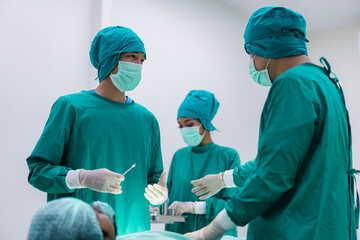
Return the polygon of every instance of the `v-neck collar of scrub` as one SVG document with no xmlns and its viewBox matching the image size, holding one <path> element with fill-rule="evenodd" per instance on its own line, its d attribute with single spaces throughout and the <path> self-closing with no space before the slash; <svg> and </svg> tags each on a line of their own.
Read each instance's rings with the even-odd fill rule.
<svg viewBox="0 0 360 240">
<path fill-rule="evenodd" d="M 200 146 L 192 147 L 192 152 L 200 154 L 203 153 L 210 151 L 215 144 L 216 143 L 212 142 L 206 145 L 202 146 Z"/>
</svg>

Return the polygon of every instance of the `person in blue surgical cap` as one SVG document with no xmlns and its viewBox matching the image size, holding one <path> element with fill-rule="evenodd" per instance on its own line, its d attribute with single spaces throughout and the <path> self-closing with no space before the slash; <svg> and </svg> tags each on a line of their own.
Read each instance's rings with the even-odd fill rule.
<svg viewBox="0 0 360 240">
<path fill-rule="evenodd" d="M 238 167 L 233 171 L 225 171 L 214 176 L 210 175 L 196 181 L 194 190 L 198 195 L 209 192 L 208 197 L 225 187 L 241 187 L 227 203 L 225 207 L 208 226 L 198 231 L 185 235 L 197 239 L 217 239 L 228 229 L 248 224 L 247 240 L 262 239 L 273 240 L 297 239 L 301 240 L 340 239 L 344 240 L 357 239 L 356 230 L 358 224 L 359 208 L 354 203 L 354 174 L 359 172 L 352 168 L 351 139 L 351 130 L 343 93 L 337 78 L 331 71 L 330 65 L 325 58 L 319 59 L 323 66 L 313 64 L 307 54 L 305 28 L 305 19 L 298 13 L 282 7 L 263 7 L 252 14 L 244 31 L 245 49 L 250 57 L 249 72 L 255 82 L 263 86 L 271 86 L 261 116 L 258 149 L 251 174 L 245 179 L 241 178 L 243 166 Z M 227 178 L 231 181 L 222 181 Z"/>
<path fill-rule="evenodd" d="M 104 202 L 98 201 L 94 201 L 91 205 L 91 206 L 95 212 L 100 226 L 102 230 L 104 239 L 110 239 L 108 240 L 114 239 L 117 234 L 117 229 L 115 212 L 114 211 L 110 205 Z"/>
<path fill-rule="evenodd" d="M 74 198 L 68 197 L 55 200 L 48 203 L 39 209 L 35 214 L 31 222 L 31 223 L 27 238 L 29 240 L 50 240 L 54 239 L 69 240 L 77 239 L 96 240 L 115 240 L 115 232 L 114 225 L 110 217 L 106 211 L 101 210 L 98 206 L 102 205 L 110 210 L 113 210 L 106 203 L 98 202 L 94 203 L 93 207 L 81 200 Z"/>
<path fill-rule="evenodd" d="M 119 235 L 150 230 L 149 201 L 144 196 L 145 189 L 149 185 L 157 185 L 163 169 L 158 122 L 154 115 L 144 107 L 128 97 L 125 92 L 134 90 L 141 80 L 142 66 L 146 58 L 146 54 L 143 42 L 131 29 L 118 26 L 102 29 L 95 37 L 91 45 L 90 54 L 91 62 L 98 72 L 99 86 L 92 90 L 62 96 L 54 103 L 44 130 L 33 151 L 27 159 L 27 163 L 30 171 L 28 177 L 29 183 L 40 190 L 46 192 L 48 201 L 64 197 L 73 197 L 81 199 L 88 203 L 98 200 L 107 203 L 114 209 Z M 136 163 L 134 168 L 126 174 L 126 182 L 122 174 Z M 162 195 L 164 199 L 157 199 L 158 202 L 165 201 L 167 197 L 165 190 Z M 165 188 L 158 186 L 160 193 Z"/>
<path fill-rule="evenodd" d="M 169 203 L 176 215 L 181 215 L 186 216 L 186 222 L 180 222 L 172 224 L 166 224 L 165 230 L 182 234 L 200 229 L 209 224 L 214 218 L 224 207 L 226 202 L 234 193 L 235 189 L 225 189 L 221 191 L 214 196 L 205 200 L 199 201 L 195 195 L 191 191 L 192 186 L 190 181 L 210 174 L 214 174 L 223 171 L 233 169 L 240 164 L 240 159 L 237 151 L 231 148 L 218 145 L 213 142 L 210 132 L 216 130 L 215 126 L 211 123 L 219 107 L 219 103 L 212 92 L 201 90 L 192 90 L 187 95 L 178 110 L 177 120 L 183 140 L 189 146 L 179 149 L 174 155 L 171 164 L 167 181 L 167 186 L 169 193 Z M 237 230 L 234 228 L 226 232 L 225 235 L 237 236 Z"/>
</svg>

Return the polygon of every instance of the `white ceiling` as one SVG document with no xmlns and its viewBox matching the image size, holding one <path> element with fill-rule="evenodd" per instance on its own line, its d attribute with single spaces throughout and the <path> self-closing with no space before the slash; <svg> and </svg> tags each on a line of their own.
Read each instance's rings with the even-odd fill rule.
<svg viewBox="0 0 360 240">
<path fill-rule="evenodd" d="M 219 0 L 237 9 L 241 13 L 248 17 L 259 8 L 265 6 L 280 6 L 289 8 L 303 15 L 307 23 L 307 32 L 315 32 L 334 28 L 343 27 L 354 24 L 360 24 L 360 0 Z"/>
</svg>

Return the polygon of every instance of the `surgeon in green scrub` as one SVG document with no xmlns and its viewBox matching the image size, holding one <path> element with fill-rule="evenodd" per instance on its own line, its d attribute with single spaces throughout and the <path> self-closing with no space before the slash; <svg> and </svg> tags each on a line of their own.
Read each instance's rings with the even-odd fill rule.
<svg viewBox="0 0 360 240">
<path fill-rule="evenodd" d="M 185 215 L 186 222 L 182 223 L 167 224 L 165 230 L 182 234 L 200 229 L 209 224 L 224 207 L 227 200 L 230 199 L 236 189 L 225 189 L 221 191 L 214 196 L 203 201 L 199 201 L 195 195 L 191 191 L 192 188 L 191 181 L 208 175 L 232 169 L 240 164 L 240 159 L 237 151 L 231 148 L 218 145 L 213 142 L 210 131 L 217 130 L 211 122 L 215 115 L 219 107 L 219 103 L 212 92 L 201 90 L 192 90 L 187 95 L 178 110 L 177 119 L 181 134 L 184 141 L 188 146 L 180 149 L 174 154 L 170 168 L 167 182 L 167 186 L 169 193 L 169 200 L 170 208 L 174 209 L 175 215 Z M 237 231 L 235 227 L 226 232 L 225 235 L 237 236 Z"/>
<path fill-rule="evenodd" d="M 157 183 L 163 170 L 160 142 L 159 126 L 156 117 L 144 107 L 131 99 L 125 93 L 135 89 L 141 79 L 142 65 L 146 57 L 144 45 L 140 38 L 130 29 L 124 27 L 116 26 L 103 29 L 96 35 L 91 45 L 90 54 L 91 62 L 98 72 L 99 86 L 92 90 L 62 96 L 54 103 L 44 130 L 33 151 L 27 159 L 29 170 L 28 180 L 30 184 L 42 191 L 47 192 L 48 201 L 64 197 L 73 197 L 81 199 L 88 203 L 95 201 L 107 202 L 114 210 L 119 235 L 150 230 L 149 207 L 149 201 L 144 197 L 145 187 Z M 137 165 L 126 174 L 126 180 L 122 174 L 134 164 Z"/>
<path fill-rule="evenodd" d="M 249 71 L 251 76 L 256 83 L 270 88 L 261 116 L 257 156 L 254 162 L 254 170 L 245 180 L 240 178 L 242 167 L 238 167 L 233 171 L 228 171 L 215 175 L 209 175 L 192 183 L 196 186 L 193 191 L 200 195 L 209 191 L 208 197 L 225 187 L 242 186 L 208 227 L 186 235 L 196 239 L 216 239 L 228 229 L 248 224 L 247 240 L 263 239 L 272 240 L 283 240 L 296 239 L 301 240 L 340 239 L 344 240 L 357 239 L 356 233 L 358 210 L 354 205 L 354 175 L 357 171 L 352 168 L 351 133 L 348 113 L 341 87 L 325 58 L 319 59 L 323 66 L 314 65 L 308 56 L 306 45 L 305 20 L 301 15 L 289 9 L 278 7 L 264 7 L 256 11 L 250 18 L 245 30 L 245 49 L 250 57 Z"/>
</svg>

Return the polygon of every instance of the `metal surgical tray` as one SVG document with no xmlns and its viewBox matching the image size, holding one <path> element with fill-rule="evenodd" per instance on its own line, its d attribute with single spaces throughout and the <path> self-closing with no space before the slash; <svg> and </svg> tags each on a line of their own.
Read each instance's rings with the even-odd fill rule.
<svg viewBox="0 0 360 240">
<path fill-rule="evenodd" d="M 167 202 L 162 205 L 163 206 L 157 207 L 150 206 L 150 222 L 153 223 L 159 223 L 172 224 L 176 222 L 185 222 L 185 217 L 183 216 L 175 216 L 173 210 L 174 209 L 168 209 L 168 202 Z"/>
</svg>

